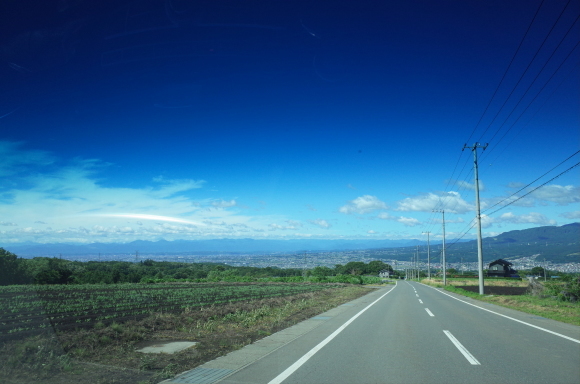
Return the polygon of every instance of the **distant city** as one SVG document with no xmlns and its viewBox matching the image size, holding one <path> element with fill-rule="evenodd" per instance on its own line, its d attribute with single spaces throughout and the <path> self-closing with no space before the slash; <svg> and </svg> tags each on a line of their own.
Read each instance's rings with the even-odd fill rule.
<svg viewBox="0 0 580 384">
<path fill-rule="evenodd" d="M 182 253 L 176 254 L 142 253 L 136 252 L 131 254 L 125 253 L 115 254 L 57 255 L 57 256 L 68 260 L 83 261 L 122 261 L 137 262 L 149 259 L 156 261 L 191 263 L 219 263 L 232 266 L 267 267 L 310 269 L 319 266 L 333 267 L 338 264 L 343 265 L 352 261 L 361 261 L 366 263 L 378 259 L 390 264 L 395 270 L 403 270 L 415 267 L 414 263 L 408 259 L 407 254 L 400 254 L 408 260 L 397 260 L 395 248 L 387 250 L 359 250 L 318 252 L 254 254 L 250 253 L 234 253 L 190 254 Z M 576 262 L 564 263 L 553 263 L 542 259 L 540 255 L 510 259 L 515 270 L 528 270 L 538 266 L 554 271 L 570 273 L 580 273 L 580 263 Z M 476 261 L 467 261 L 463 262 L 447 262 L 447 268 L 453 268 L 460 272 L 476 271 L 478 266 Z M 419 268 L 427 271 L 427 255 L 423 252 L 419 257 Z M 441 264 L 438 259 L 430 263 L 432 270 L 441 270 Z M 494 260 L 484 260 L 484 269 L 488 264 Z M 439 253 L 432 252 L 432 256 Z"/>
</svg>

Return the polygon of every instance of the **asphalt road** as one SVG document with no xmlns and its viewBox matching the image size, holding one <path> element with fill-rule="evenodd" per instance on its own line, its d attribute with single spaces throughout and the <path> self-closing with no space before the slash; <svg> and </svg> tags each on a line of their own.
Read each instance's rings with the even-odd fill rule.
<svg viewBox="0 0 580 384">
<path fill-rule="evenodd" d="M 326 383 L 330 384 L 409 383 L 526 383 L 580 383 L 580 327 L 573 326 L 466 298 L 413 282 L 400 281 L 397 285 L 379 289 L 334 316 L 323 317 L 322 324 L 229 375 L 219 383 L 288 384 Z"/>
</svg>

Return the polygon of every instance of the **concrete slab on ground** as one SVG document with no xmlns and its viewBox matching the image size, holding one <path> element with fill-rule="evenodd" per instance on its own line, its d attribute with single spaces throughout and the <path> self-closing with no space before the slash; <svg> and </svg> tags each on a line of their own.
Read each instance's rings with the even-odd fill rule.
<svg viewBox="0 0 580 384">
<path fill-rule="evenodd" d="M 365 303 L 373 301 L 380 292 L 378 290 L 357 299 L 329 310 L 314 317 L 303 321 L 290 327 L 264 338 L 233 352 L 206 363 L 192 370 L 184 372 L 171 379 L 161 382 L 164 384 L 175 384 L 179 383 L 196 384 L 212 384 L 221 381 L 232 374 L 277 350 L 285 345 L 302 336 L 340 314 L 346 311 L 351 310 L 352 306 L 363 305 Z"/>
<path fill-rule="evenodd" d="M 197 342 L 185 341 L 158 341 L 154 342 L 150 342 L 148 346 L 135 350 L 138 352 L 145 353 L 163 353 L 172 354 L 186 349 L 192 347 L 197 344 Z"/>
</svg>

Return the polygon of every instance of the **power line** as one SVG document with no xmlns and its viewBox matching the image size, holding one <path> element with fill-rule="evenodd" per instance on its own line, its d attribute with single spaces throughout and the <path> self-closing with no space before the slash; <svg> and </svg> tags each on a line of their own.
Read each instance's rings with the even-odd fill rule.
<svg viewBox="0 0 580 384">
<path fill-rule="evenodd" d="M 488 217 L 502 209 L 503 209 L 542 187 L 578 166 L 580 162 L 562 172 L 546 182 L 530 191 L 518 198 L 503 206 L 492 212 L 487 215 Z M 578 151 L 573 154 L 545 173 L 541 176 L 505 199 L 495 204 L 489 208 L 482 212 L 482 213 L 500 204 L 504 201 L 509 199 L 541 178 L 574 156 L 580 153 L 580 151 Z M 469 233 L 469 231 L 478 223 L 474 217 L 471 222 L 467 224 L 465 228 L 458 232 L 462 234 L 446 247 L 448 249 L 452 248 L 458 242 Z"/>
<path fill-rule="evenodd" d="M 487 112 L 491 104 L 503 82 L 506 76 L 522 46 L 545 0 L 542 0 L 535 13 L 528 27 L 508 65 L 508 66 L 504 72 L 503 75 L 494 92 L 478 121 L 467 140 L 464 142 L 469 142 L 476 130 L 479 126 L 483 118 Z"/>
<path fill-rule="evenodd" d="M 518 54 L 536 19 L 544 3 L 544 0 L 542 0 L 539 5 L 522 38 L 519 43 L 517 48 L 492 95 L 478 121 L 468 138 L 465 142 L 469 142 L 471 138 L 479 126 L 496 96 Z M 461 160 L 462 152 L 458 158 L 451 176 L 444 190 L 446 194 L 450 185 L 453 181 L 454 175 Z M 445 196 L 444 201 L 440 201 L 435 207 L 435 209 L 443 209 L 447 208 L 447 201 L 450 196 Z M 456 179 L 461 180 L 461 175 L 469 160 L 468 156 Z M 465 179 L 465 183 L 472 173 L 470 171 Z M 457 206 L 457 200 L 453 209 Z M 461 185 L 457 190 L 461 190 Z"/>
<path fill-rule="evenodd" d="M 488 211 L 494 207 L 498 205 L 511 198 L 537 181 L 567 161 L 571 158 L 579 153 L 580 153 L 580 150 L 579 150 L 549 170 L 542 175 L 537 178 L 533 181 L 529 183 L 528 184 L 504 199 L 496 203 L 483 211 L 484 212 Z"/>
<path fill-rule="evenodd" d="M 507 144 L 493 160 L 490 165 L 495 163 L 501 156 L 507 148 L 509 148 L 515 139 L 523 130 L 537 114 L 547 103 L 550 99 L 568 78 L 571 74 L 575 72 L 580 65 L 579 61 L 562 79 L 558 85 L 554 89 L 550 95 L 546 98 L 542 104 L 531 117 L 525 125 L 521 127 L 519 131 L 515 134 L 511 141 Z M 531 104 L 537 97 L 541 91 L 540 91 L 524 111 L 520 115 L 512 125 L 500 139 L 496 144 L 496 147 L 492 148 L 486 155 L 487 156 L 482 156 L 482 161 L 496 148 L 498 144 L 502 142 L 505 137 L 516 124 L 526 111 Z M 549 83 L 547 82 L 544 87 Z"/>
<path fill-rule="evenodd" d="M 478 141 L 481 142 L 485 134 L 494 122 L 509 100 L 514 92 L 516 90 L 523 78 L 526 74 L 534 61 L 546 42 L 561 18 L 569 4 L 570 4 L 571 0 L 568 0 L 565 6 L 560 13 L 558 17 L 550 29 L 548 33 L 537 50 L 524 71 L 513 88 L 496 114 L 488 126 L 485 130 L 480 137 Z"/>
<path fill-rule="evenodd" d="M 525 91 L 511 111 L 489 141 L 490 143 L 494 139 L 504 125 L 511 116 L 522 101 L 543 71 L 556 52 L 576 23 L 580 18 L 580 14 L 575 20 L 559 43 L 553 51 L 533 80 Z M 517 122 L 522 115 L 526 112 L 529 107 L 535 100 L 545 87 L 552 79 L 566 61 L 571 55 L 580 43 L 578 41 L 575 46 L 572 48 L 568 54 L 538 92 L 522 113 L 515 122 Z M 513 124 L 506 133 L 513 127 Z M 502 136 L 502 140 L 505 135 Z"/>
<path fill-rule="evenodd" d="M 572 169 L 580 165 L 580 162 L 574 165 L 546 182 L 530 191 L 516 199 L 490 213 L 488 216 L 489 216 L 503 209 L 519 200 L 540 188 L 544 186 L 550 182 L 558 178 Z"/>
</svg>

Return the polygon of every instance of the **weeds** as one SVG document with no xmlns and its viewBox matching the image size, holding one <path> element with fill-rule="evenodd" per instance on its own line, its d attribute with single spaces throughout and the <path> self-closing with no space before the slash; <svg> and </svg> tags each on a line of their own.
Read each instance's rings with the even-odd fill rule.
<svg viewBox="0 0 580 384">
<path fill-rule="evenodd" d="M 575 325 L 580 325 L 580 302 L 572 302 L 562 301 L 559 297 L 554 295 L 550 296 L 515 295 L 505 296 L 500 295 L 490 296 L 484 296 L 458 288 L 453 285 L 446 285 L 445 290 L 478 300 L 495 304 L 539 316 Z M 436 287 L 443 288 L 442 281 L 430 280 L 425 279 L 422 282 Z M 486 285 L 493 285 L 489 283 L 486 281 Z M 500 282 L 492 281 L 495 284 Z M 546 292 L 550 295 L 550 290 Z"/>
<path fill-rule="evenodd" d="M 143 380 L 142 375 L 149 374 L 151 384 L 169 378 L 179 372 L 194 368 L 203 363 L 242 347 L 266 336 L 339 305 L 368 293 L 368 288 L 348 285 L 330 289 L 284 297 L 276 297 L 259 300 L 237 302 L 198 308 L 186 308 L 180 313 L 156 313 L 139 320 L 130 320 L 123 323 L 97 324 L 91 329 L 59 332 L 57 337 L 40 336 L 21 341 L 5 342 L 0 352 L 0 383 L 5 376 L 12 378 L 25 372 L 40 378 L 56 377 L 52 382 L 44 378 L 42 383 L 137 383 Z M 196 346 L 174 354 L 143 354 L 135 351 L 137 343 L 145 340 L 177 340 L 198 341 Z M 60 380 L 63 374 L 72 368 L 71 363 L 75 363 L 80 374 L 67 380 Z M 95 370 L 94 366 L 84 365 L 78 361 L 96 363 L 109 369 Z M 122 378 L 125 373 L 120 368 L 133 370 L 131 381 Z M 97 372 L 111 376 L 102 381 L 90 376 Z M 87 372 L 87 376 L 83 376 L 82 372 Z M 44 346 L 37 351 L 39 345 Z"/>
</svg>

